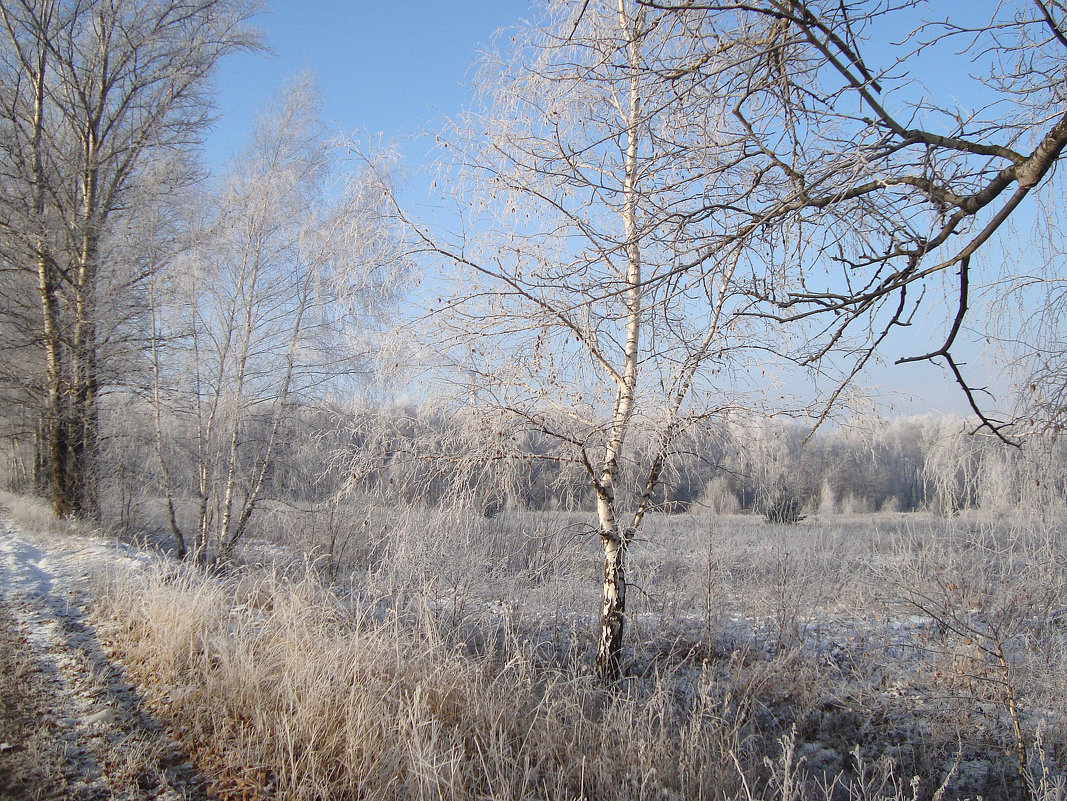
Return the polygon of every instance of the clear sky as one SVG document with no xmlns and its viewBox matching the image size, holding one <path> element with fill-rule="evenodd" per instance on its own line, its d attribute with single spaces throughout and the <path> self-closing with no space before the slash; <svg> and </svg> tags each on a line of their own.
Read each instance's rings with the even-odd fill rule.
<svg viewBox="0 0 1067 801">
<path fill-rule="evenodd" d="M 289 81 L 306 69 L 314 75 L 324 103 L 323 119 L 331 128 L 363 138 L 381 135 L 385 143 L 404 142 L 421 133 L 439 129 L 444 118 L 458 114 L 470 101 L 476 56 L 497 29 L 517 24 L 529 11 L 528 0 L 268 0 L 254 24 L 263 31 L 268 52 L 234 55 L 222 62 L 216 82 L 219 120 L 208 140 L 208 165 L 216 169 L 246 141 L 259 111 Z M 415 156 L 418 147 L 409 144 L 404 153 Z"/>
<path fill-rule="evenodd" d="M 428 202 L 419 190 L 429 183 L 416 174 L 434 138 L 418 136 L 440 130 L 445 119 L 461 112 L 471 99 L 474 68 L 480 50 L 489 44 L 495 32 L 530 17 L 530 0 L 268 0 L 254 23 L 262 31 L 266 51 L 231 56 L 221 64 L 216 78 L 218 120 L 207 140 L 206 163 L 214 170 L 221 170 L 231 154 L 242 149 L 261 110 L 288 82 L 306 69 L 314 75 L 323 100 L 323 119 L 330 127 L 363 141 L 381 141 L 400 145 L 411 184 L 401 197 L 407 202 Z M 899 393 L 894 399 L 883 399 L 883 409 L 892 414 L 928 411 L 966 413 L 965 401 L 940 368 L 927 365 L 887 367 L 871 369 L 865 383 L 881 386 L 881 392 Z M 930 333 L 943 330 L 939 325 L 924 336 L 922 330 L 911 331 L 910 341 L 883 351 L 886 363 L 928 347 Z"/>
</svg>

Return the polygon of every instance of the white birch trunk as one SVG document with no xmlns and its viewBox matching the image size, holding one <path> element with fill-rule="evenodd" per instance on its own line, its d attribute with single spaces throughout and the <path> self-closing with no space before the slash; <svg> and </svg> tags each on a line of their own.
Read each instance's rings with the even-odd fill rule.
<svg viewBox="0 0 1067 801">
<path fill-rule="evenodd" d="M 638 130 L 640 107 L 639 69 L 641 52 L 639 30 L 642 11 L 632 23 L 627 16 L 626 0 L 619 0 L 618 11 L 620 26 L 629 36 L 628 52 L 631 74 L 626 107 L 620 109 L 627 131 L 625 157 L 623 224 L 625 239 L 625 337 L 623 370 L 617 381 L 616 399 L 609 429 L 601 471 L 596 481 L 597 504 L 601 538 L 605 561 L 600 629 L 595 667 L 598 675 L 605 680 L 614 681 L 620 677 L 620 655 L 625 619 L 625 599 L 626 595 L 625 558 L 632 530 L 620 530 L 616 510 L 616 483 L 619 460 L 632 416 L 637 387 L 642 305 L 641 288 L 641 256 L 636 225 Z"/>
</svg>

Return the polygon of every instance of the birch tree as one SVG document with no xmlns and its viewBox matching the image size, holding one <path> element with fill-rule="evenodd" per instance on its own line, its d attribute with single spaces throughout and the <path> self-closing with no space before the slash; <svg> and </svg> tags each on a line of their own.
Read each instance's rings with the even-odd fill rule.
<svg viewBox="0 0 1067 801">
<path fill-rule="evenodd" d="M 127 289 L 127 276 L 117 280 L 111 273 L 114 224 L 128 209 L 134 193 L 147 191 L 140 179 L 142 165 L 155 156 L 187 150 L 194 145 L 208 118 L 207 82 L 216 64 L 227 53 L 253 43 L 243 27 L 252 7 L 243 0 L 121 0 L 84 2 L 18 0 L 0 5 L 0 95 L 3 105 L 2 157 L 6 255 L 11 268 L 33 277 L 38 319 L 30 338 L 42 351 L 41 413 L 48 489 L 56 514 L 96 515 L 92 475 L 97 448 L 100 395 L 114 378 L 109 372 L 110 297 Z M 173 171 L 159 191 L 193 173 Z"/>
<path fill-rule="evenodd" d="M 245 533 L 256 509 L 271 493 L 270 476 L 277 468 L 281 442 L 297 406 L 348 388 L 368 362 L 368 320 L 390 291 L 402 261 L 397 236 L 382 205 L 388 196 L 386 163 L 372 164 L 357 174 L 338 174 L 336 151 L 318 117 L 318 97 L 305 75 L 264 115 L 246 152 L 236 159 L 217 196 L 201 198 L 194 243 L 154 280 L 151 357 L 158 459 L 171 527 L 181 555 L 189 548 L 202 563 L 228 558 Z M 188 498 L 194 503 L 192 515 L 180 513 Z M 186 462 L 178 457 L 184 451 L 193 457 Z"/>
<path fill-rule="evenodd" d="M 738 290 L 740 274 L 753 269 L 744 237 L 737 237 L 695 278 L 678 269 L 697 256 L 706 238 L 738 224 L 731 208 L 753 185 L 730 176 L 729 170 L 746 171 L 745 135 L 728 115 L 730 61 L 745 59 L 754 43 L 743 36 L 722 45 L 720 73 L 708 69 L 695 80 L 682 68 L 701 57 L 703 15 L 654 13 L 629 0 L 582 3 L 548 2 L 539 21 L 508 37 L 505 54 L 483 70 L 484 105 L 464 120 L 449 145 L 461 166 L 456 179 L 472 236 L 449 247 L 424 230 L 424 244 L 456 273 L 455 291 L 432 302 L 434 339 L 471 407 L 482 411 L 485 428 L 498 427 L 497 445 L 479 456 L 488 463 L 545 458 L 580 467 L 593 491 L 604 567 L 596 671 L 609 681 L 620 676 L 626 601 L 626 553 L 646 520 L 680 440 L 687 431 L 743 402 L 731 387 L 761 379 L 744 361 L 772 346 L 754 319 L 743 316 L 747 300 Z M 524 431 L 554 438 L 562 446 L 549 456 L 522 448 Z M 716 212 L 688 214 L 693 197 L 717 200 Z"/>
</svg>

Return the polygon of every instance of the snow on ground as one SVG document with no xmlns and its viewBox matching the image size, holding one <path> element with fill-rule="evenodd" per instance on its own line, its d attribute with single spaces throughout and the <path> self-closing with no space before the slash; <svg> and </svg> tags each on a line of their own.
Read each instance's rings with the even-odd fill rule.
<svg viewBox="0 0 1067 801">
<path fill-rule="evenodd" d="M 205 797 L 202 781 L 182 752 L 143 707 L 140 698 L 98 640 L 88 619 L 86 604 L 89 582 L 100 571 L 138 569 L 153 558 L 125 545 L 73 534 L 29 533 L 0 520 L 0 657 L 5 669 L 0 719 L 0 799 L 31 797 L 43 799 L 172 799 Z"/>
</svg>

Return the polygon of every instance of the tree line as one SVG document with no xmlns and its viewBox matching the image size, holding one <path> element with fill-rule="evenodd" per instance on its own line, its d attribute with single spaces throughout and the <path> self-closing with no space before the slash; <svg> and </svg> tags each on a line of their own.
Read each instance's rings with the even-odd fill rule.
<svg viewBox="0 0 1067 801">
<path fill-rule="evenodd" d="M 1067 445 L 1048 431 L 1029 431 L 1021 448 L 990 435 L 974 435 L 977 420 L 926 414 L 879 420 L 860 416 L 812 434 L 810 423 L 738 416 L 698 430 L 677 444 L 649 506 L 654 513 L 705 516 L 751 514 L 787 524 L 808 517 L 918 512 L 950 516 L 967 512 L 1057 514 L 1067 503 Z M 584 513 L 594 506 L 593 490 L 582 482 L 582 465 L 571 462 L 556 440 L 532 429 L 503 431 L 485 411 L 373 405 L 345 409 L 290 400 L 280 423 L 271 415 L 247 419 L 242 430 L 241 461 L 234 473 L 257 481 L 257 496 L 242 498 L 245 505 L 280 504 L 303 510 L 347 506 L 465 508 L 472 514 L 489 517 L 516 512 Z M 183 409 L 159 415 L 149 394 L 112 395 L 102 419 L 101 471 L 97 477 L 101 517 L 123 533 L 169 530 L 180 550 L 184 530 L 196 532 L 203 524 L 202 473 L 197 432 Z M 40 455 L 28 439 L 11 447 L 3 474 L 4 488 L 16 492 L 40 491 Z M 648 443 L 636 438 L 621 460 L 621 483 L 636 482 Z M 245 529 L 223 528 L 199 547 L 233 547 Z M 158 426 L 164 431 L 165 451 L 160 459 Z"/>
</svg>

